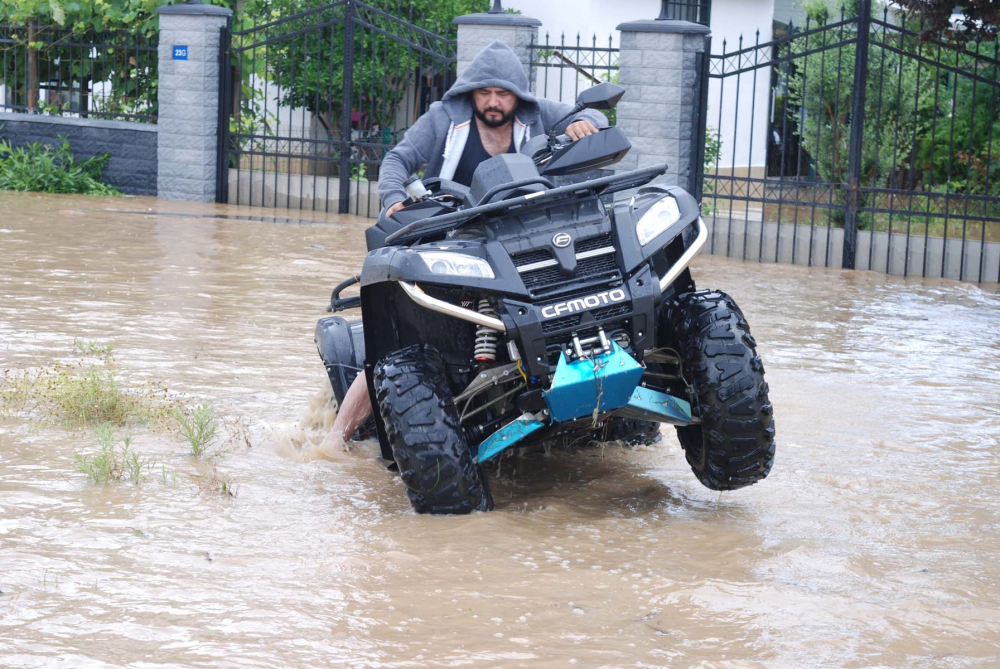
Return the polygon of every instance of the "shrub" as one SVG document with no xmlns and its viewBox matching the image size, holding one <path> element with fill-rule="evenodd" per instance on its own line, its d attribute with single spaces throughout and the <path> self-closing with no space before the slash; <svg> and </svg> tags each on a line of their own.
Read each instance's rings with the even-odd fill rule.
<svg viewBox="0 0 1000 669">
<path fill-rule="evenodd" d="M 52 193 L 100 195 L 116 195 L 121 194 L 115 188 L 100 181 L 102 173 L 110 159 L 110 152 L 77 162 L 65 137 L 60 136 L 60 146 L 54 147 L 36 142 L 14 148 L 8 140 L 0 140 L 0 189 L 18 191 L 30 191 Z"/>
</svg>

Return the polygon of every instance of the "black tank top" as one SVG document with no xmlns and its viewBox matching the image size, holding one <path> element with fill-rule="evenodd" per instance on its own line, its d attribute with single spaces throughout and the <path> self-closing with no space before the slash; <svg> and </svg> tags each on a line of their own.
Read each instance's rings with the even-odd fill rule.
<svg viewBox="0 0 1000 669">
<path fill-rule="evenodd" d="M 475 117 L 471 121 L 470 132 L 462 155 L 452 180 L 466 186 L 470 186 L 473 175 L 480 163 L 492 157 L 483 146 Z M 507 153 L 515 153 L 513 138 L 513 124 L 511 124 L 512 132 L 511 141 Z"/>
</svg>

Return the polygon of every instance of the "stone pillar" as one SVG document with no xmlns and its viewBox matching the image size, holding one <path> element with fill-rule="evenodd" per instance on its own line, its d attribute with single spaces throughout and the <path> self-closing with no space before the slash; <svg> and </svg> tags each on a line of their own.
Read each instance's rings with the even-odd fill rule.
<svg viewBox="0 0 1000 669">
<path fill-rule="evenodd" d="M 232 14 L 231 10 L 216 6 L 191 2 L 184 4 L 158 7 L 160 26 L 158 54 L 159 66 L 158 101 L 158 160 L 157 183 L 158 198 L 215 202 L 218 150 L 220 30 L 226 25 Z"/>
<path fill-rule="evenodd" d="M 628 90 L 617 108 L 617 124 L 631 141 L 633 149 L 616 167 L 616 171 L 625 171 L 662 163 L 669 163 L 668 173 L 653 182 L 679 186 L 693 193 L 696 180 L 691 168 L 692 157 L 697 155 L 700 123 L 699 114 L 702 84 L 699 65 L 705 51 L 709 29 L 705 26 L 691 22 L 667 19 L 665 10 L 658 19 L 634 21 L 620 25 L 619 83 Z"/>
<path fill-rule="evenodd" d="M 529 46 L 532 42 L 537 42 L 538 29 L 541 24 L 539 20 L 525 16 L 505 13 L 502 8 L 500 0 L 495 0 L 493 8 L 489 12 L 464 15 L 454 19 L 454 23 L 458 25 L 457 52 L 457 74 L 461 75 L 478 53 L 494 40 L 500 40 L 512 48 L 523 63 L 529 80 L 529 86 L 533 81 L 533 76 Z"/>
</svg>

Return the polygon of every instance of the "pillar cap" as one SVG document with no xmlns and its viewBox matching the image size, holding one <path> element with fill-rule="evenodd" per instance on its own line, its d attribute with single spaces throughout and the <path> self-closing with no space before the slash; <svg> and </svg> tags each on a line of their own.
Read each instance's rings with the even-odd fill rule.
<svg viewBox="0 0 1000 669">
<path fill-rule="evenodd" d="M 200 0 L 189 0 L 189 2 L 182 4 L 168 5 L 158 7 L 156 11 L 158 14 L 177 15 L 197 15 L 208 16 L 231 17 L 233 13 L 232 10 L 219 6 L 207 4 L 202 4 Z"/>
<path fill-rule="evenodd" d="M 688 21 L 667 19 L 647 19 L 618 24 L 617 30 L 622 31 L 685 34 L 694 34 L 707 35 L 711 33 L 710 29 L 706 26 Z"/>
<path fill-rule="evenodd" d="M 453 23 L 459 25 L 486 25 L 520 27 L 537 27 L 542 25 L 540 20 L 521 15 L 502 13 L 486 13 L 484 12 L 465 15 L 454 18 Z"/>
</svg>

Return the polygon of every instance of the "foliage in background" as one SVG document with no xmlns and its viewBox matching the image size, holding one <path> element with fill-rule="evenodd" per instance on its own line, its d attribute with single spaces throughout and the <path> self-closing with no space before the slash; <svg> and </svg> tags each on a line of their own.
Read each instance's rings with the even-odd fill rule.
<svg viewBox="0 0 1000 669">
<path fill-rule="evenodd" d="M 962 14 L 955 22 L 954 38 L 959 42 L 976 41 L 992 41 L 1000 37 L 1000 3 L 994 0 L 906 0 L 896 0 L 897 4 L 922 16 L 925 20 L 923 38 L 928 41 L 952 26 L 951 18 L 954 11 L 958 8 Z"/>
<path fill-rule="evenodd" d="M 57 27 L 81 33 L 89 29 L 100 32 L 123 30 L 134 34 L 152 37 L 158 29 L 157 7 L 182 3 L 186 0 L 3 0 L 0 4 L 0 22 L 26 26 L 34 21 L 41 27 Z M 231 0 L 203 0 L 205 4 L 211 4 L 229 7 L 233 4 Z"/>
<path fill-rule="evenodd" d="M 706 129 L 705 148 L 703 166 L 703 171 L 706 175 L 713 170 L 717 171 L 723 143 L 720 134 L 716 128 L 708 125 Z M 718 213 L 718 201 L 712 196 L 718 185 L 715 179 L 705 178 L 703 184 L 702 203 L 701 207 L 703 215 L 714 215 Z"/>
<path fill-rule="evenodd" d="M 874 25 L 870 50 L 861 168 L 863 184 L 886 188 L 915 188 L 928 191 L 1000 196 L 1000 121 L 997 88 L 936 67 L 935 63 L 996 80 L 996 66 L 991 69 L 975 58 L 976 51 L 991 58 L 998 52 L 996 43 L 977 44 L 967 49 L 920 42 L 917 37 Z M 820 182 L 846 183 L 853 96 L 853 77 L 856 53 L 854 45 L 831 46 L 854 38 L 855 26 L 849 25 L 841 29 L 827 30 L 793 42 L 795 52 L 814 52 L 796 59 L 796 65 L 779 73 L 787 78 L 791 116 L 798 128 L 798 137 Z M 834 20 L 834 9 L 820 0 L 804 4 L 811 20 L 821 24 Z M 882 7 L 872 7 L 877 18 L 899 23 L 916 32 L 920 26 L 904 16 L 892 16 Z M 857 0 L 840 3 L 841 16 L 857 16 Z M 893 48 L 920 55 L 923 60 L 898 53 L 875 43 L 884 40 Z"/>
<path fill-rule="evenodd" d="M 119 191 L 99 180 L 110 158 L 110 152 L 77 162 L 65 137 L 60 137 L 60 145 L 55 147 L 37 142 L 14 148 L 8 140 L 0 140 L 0 190 L 27 191 L 54 193 L 73 193 L 93 195 L 119 195 Z"/>
<path fill-rule="evenodd" d="M 267 121 L 262 99 L 252 97 L 253 79 L 259 89 L 265 79 L 282 106 L 305 109 L 314 114 L 317 134 L 326 138 L 335 137 L 343 108 L 344 48 L 343 6 L 338 6 L 307 15 L 299 15 L 306 9 L 299 0 L 246 0 L 242 12 L 236 19 L 235 30 L 246 30 L 258 25 L 283 19 L 293 19 L 277 27 L 272 37 L 290 32 L 297 34 L 254 50 L 245 51 L 241 60 L 234 65 L 240 86 L 240 117 L 250 117 L 260 126 Z M 418 77 L 431 79 L 444 73 L 444 64 L 416 51 L 376 30 L 358 29 L 355 42 L 354 108 L 361 116 L 355 128 L 379 144 L 390 139 L 384 136 L 392 127 L 400 105 Z M 412 21 L 434 35 L 454 37 L 453 18 L 466 13 L 487 11 L 490 0 L 412 0 L 406 4 L 383 0 L 370 3 L 405 21 Z M 429 37 L 375 13 L 368 13 L 365 18 L 389 32 L 399 32 L 406 38 L 417 43 Z M 269 69 L 264 71 L 265 52 Z M 265 34 L 258 34 L 255 39 L 262 40 Z M 234 46 L 241 45 L 237 36 Z"/>
<path fill-rule="evenodd" d="M 57 114 L 66 111 L 63 104 L 47 104 L 39 99 L 39 87 L 57 81 L 63 92 L 79 95 L 81 113 L 98 112 L 107 115 L 141 112 L 155 114 L 157 74 L 155 53 L 137 50 L 136 45 L 154 45 L 158 29 L 157 6 L 175 4 L 185 0 L 0 0 L 0 24 L 7 24 L 2 37 L 13 42 L 4 46 L 4 67 L 0 72 L 0 85 L 8 86 L 8 104 L 13 103 L 30 111 Z M 206 4 L 231 5 L 231 0 L 206 0 Z M 102 96 L 92 97 L 93 88 L 100 85 L 103 90 Z M 70 43 L 94 43 L 92 47 L 69 46 Z"/>
</svg>

